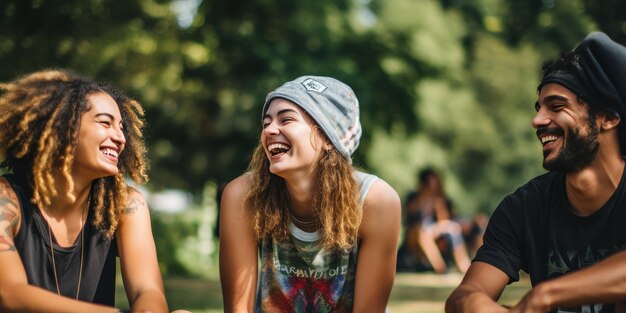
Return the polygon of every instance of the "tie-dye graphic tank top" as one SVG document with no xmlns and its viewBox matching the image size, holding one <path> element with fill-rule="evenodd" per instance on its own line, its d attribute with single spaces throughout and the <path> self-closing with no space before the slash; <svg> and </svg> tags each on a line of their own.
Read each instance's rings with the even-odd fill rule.
<svg viewBox="0 0 626 313">
<path fill-rule="evenodd" d="M 321 249 L 321 235 L 319 231 L 311 233 L 301 230 L 291 223 L 289 239 L 278 241 L 270 238 L 262 241 L 260 248 L 260 256 L 261 262 L 259 283 L 256 300 L 255 312 L 352 312 L 354 296 L 354 287 L 358 248 L 358 243 L 351 251 L 344 251 Z M 378 178 L 372 175 L 357 171 L 356 175 L 360 188 L 360 204 L 362 205 L 370 187 Z"/>
</svg>

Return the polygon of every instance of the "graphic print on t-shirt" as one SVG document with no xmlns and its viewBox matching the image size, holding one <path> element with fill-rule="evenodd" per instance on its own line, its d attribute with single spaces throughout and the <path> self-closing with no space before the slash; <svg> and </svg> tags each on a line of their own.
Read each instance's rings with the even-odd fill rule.
<svg viewBox="0 0 626 313">
<path fill-rule="evenodd" d="M 289 238 L 281 241 L 267 240 L 273 244 L 261 246 L 266 252 L 262 254 L 267 260 L 263 264 L 261 269 L 262 281 L 262 291 L 266 290 L 266 294 L 261 295 L 259 312 L 293 311 L 298 312 L 350 312 L 354 291 L 353 287 L 354 275 L 354 269 L 350 270 L 350 263 L 354 261 L 355 251 L 346 252 L 332 251 L 320 248 L 321 241 L 307 242 L 294 238 Z"/>
<path fill-rule="evenodd" d="M 566 251 L 564 256 L 557 251 L 549 250 L 548 255 L 548 260 L 546 265 L 547 269 L 547 275 L 549 279 L 558 277 L 567 273 L 585 268 L 595 264 L 609 255 L 623 249 L 614 246 L 612 249 L 600 249 L 594 250 L 588 245 L 584 251 L 576 251 L 574 250 Z M 576 308 L 559 308 L 557 312 L 560 313 L 603 313 L 603 304 L 592 304 L 590 305 L 586 305 Z"/>
<path fill-rule="evenodd" d="M 565 252 L 566 257 L 564 258 L 560 252 L 551 249 L 548 253 L 547 270 L 547 274 L 548 278 L 554 278 L 575 270 L 582 269 L 595 264 L 601 260 L 616 252 L 623 250 L 626 246 L 593 250 L 590 246 L 587 246 L 584 252 L 571 250 Z"/>
<path fill-rule="evenodd" d="M 349 313 L 353 312 L 356 267 L 359 243 L 347 250 L 332 248 L 327 249 L 323 247 L 320 230 L 313 232 L 305 232 L 290 223 L 289 236 L 281 240 L 269 237 L 262 240 L 260 244 L 260 274 L 254 313 L 269 312 L 282 312 Z M 362 205 L 370 187 L 378 180 L 377 176 L 356 172 L 360 192 L 359 205 Z"/>
</svg>

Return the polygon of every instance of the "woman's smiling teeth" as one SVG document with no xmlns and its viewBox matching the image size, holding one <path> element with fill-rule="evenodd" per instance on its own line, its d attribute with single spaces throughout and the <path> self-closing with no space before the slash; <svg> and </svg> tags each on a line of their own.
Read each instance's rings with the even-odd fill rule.
<svg viewBox="0 0 626 313">
<path fill-rule="evenodd" d="M 118 156 L 118 152 L 116 150 L 109 148 L 102 148 L 101 151 L 104 154 L 108 156 L 111 156 L 117 158 Z"/>
<path fill-rule="evenodd" d="M 284 144 L 278 143 L 275 143 L 268 145 L 268 150 L 272 155 L 273 156 L 289 151 L 290 147 L 290 146 Z"/>
</svg>

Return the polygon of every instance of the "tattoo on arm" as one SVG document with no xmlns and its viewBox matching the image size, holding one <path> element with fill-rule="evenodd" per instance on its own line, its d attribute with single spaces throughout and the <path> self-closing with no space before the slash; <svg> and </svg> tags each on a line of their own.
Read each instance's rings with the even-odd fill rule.
<svg viewBox="0 0 626 313">
<path fill-rule="evenodd" d="M 127 207 L 123 210 L 123 214 L 131 215 L 135 213 L 139 208 L 146 205 L 145 202 L 137 197 L 131 196 Z"/>
<path fill-rule="evenodd" d="M 11 199 L 6 193 L 0 195 L 0 252 L 11 251 L 16 251 L 16 249 L 13 238 L 13 231 L 17 225 L 18 221 L 18 217 L 15 211 L 17 207 L 17 204 L 14 199 Z"/>
</svg>

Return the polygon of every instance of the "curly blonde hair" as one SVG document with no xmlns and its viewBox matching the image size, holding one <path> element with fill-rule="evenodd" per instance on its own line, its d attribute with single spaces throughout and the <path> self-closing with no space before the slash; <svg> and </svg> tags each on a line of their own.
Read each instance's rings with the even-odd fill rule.
<svg viewBox="0 0 626 313">
<path fill-rule="evenodd" d="M 122 118 L 123 131 L 126 139 L 125 149 L 120 155 L 118 165 L 119 173 L 114 176 L 99 178 L 93 181 L 89 197 L 90 209 L 94 210 L 93 224 L 109 239 L 113 236 L 129 199 L 129 188 L 123 178 L 127 175 L 139 185 L 147 181 L 147 162 L 145 157 L 146 149 L 143 141 L 144 113 L 139 103 L 108 84 L 94 81 L 67 70 L 50 69 L 32 73 L 7 83 L 0 83 L 0 150 L 1 166 L 26 179 L 33 192 L 31 201 L 40 208 L 45 209 L 51 204 L 52 198 L 58 195 L 55 185 L 55 173 L 60 173 L 60 178 L 64 180 L 67 192 L 65 196 L 71 201 L 76 201 L 71 193 L 74 185 L 71 172 L 82 115 L 92 108 L 87 100 L 89 95 L 102 92 L 110 95 L 118 105 Z"/>
<path fill-rule="evenodd" d="M 349 161 L 333 148 L 325 153 L 321 158 L 318 165 L 319 178 L 313 199 L 313 208 L 321 226 L 321 243 L 326 248 L 348 250 L 357 243 L 358 231 L 361 222 L 362 212 L 359 202 L 359 189 L 353 168 Z M 269 170 L 269 161 L 266 156 L 263 146 L 259 144 L 254 152 L 249 167 L 252 177 L 252 186 L 245 199 L 246 206 L 252 210 L 255 234 L 258 241 L 270 237 L 280 240 L 285 239 L 288 235 L 291 216 L 289 206 L 289 195 L 283 178 L 273 174 Z"/>
</svg>

